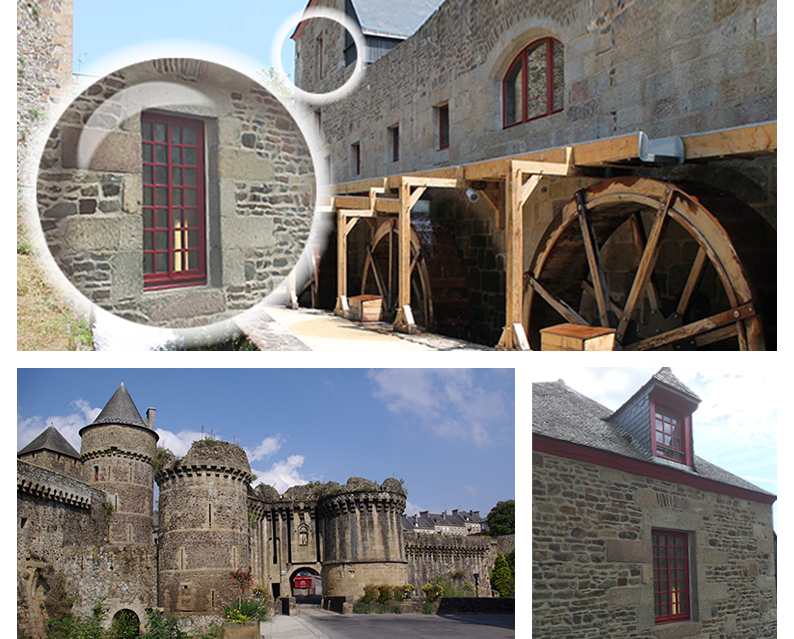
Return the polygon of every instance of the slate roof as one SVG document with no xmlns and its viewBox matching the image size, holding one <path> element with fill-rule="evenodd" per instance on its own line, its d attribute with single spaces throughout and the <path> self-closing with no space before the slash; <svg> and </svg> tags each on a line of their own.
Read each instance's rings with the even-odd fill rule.
<svg viewBox="0 0 794 639">
<path fill-rule="evenodd" d="M 119 387 L 92 424 L 87 425 L 89 426 L 103 424 L 118 424 L 136 426 L 149 429 L 149 424 L 142 418 L 122 381 Z"/>
<path fill-rule="evenodd" d="M 362 31 L 366 35 L 406 38 L 414 33 L 445 0 L 400 0 L 396 2 L 392 0 L 352 0 Z"/>
<path fill-rule="evenodd" d="M 541 382 L 532 384 L 532 411 L 533 433 L 559 440 L 578 444 L 666 467 L 714 481 L 768 495 L 772 494 L 694 454 L 692 468 L 675 462 L 650 455 L 634 445 L 631 438 L 609 422 L 613 411 L 570 388 L 561 380 L 556 382 Z M 672 375 L 671 369 L 662 369 L 652 378 L 670 385 L 668 374 Z M 683 388 L 679 390 L 700 401 L 694 393 L 676 379 Z"/>
<path fill-rule="evenodd" d="M 26 446 L 18 452 L 18 456 L 46 450 L 71 457 L 76 459 L 80 459 L 80 455 L 55 427 L 50 426 Z"/>
</svg>

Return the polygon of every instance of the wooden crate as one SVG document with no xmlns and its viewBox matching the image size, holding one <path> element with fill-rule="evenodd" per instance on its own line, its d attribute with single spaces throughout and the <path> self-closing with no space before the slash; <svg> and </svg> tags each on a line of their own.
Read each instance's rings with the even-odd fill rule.
<svg viewBox="0 0 794 639">
<path fill-rule="evenodd" d="M 610 351 L 614 349 L 615 329 L 609 328 L 583 326 L 575 324 L 563 324 L 541 329 L 541 351 Z"/>
<path fill-rule="evenodd" d="M 382 316 L 382 297 L 374 295 L 362 295 L 349 298 L 350 318 L 357 321 L 366 322 L 380 321 Z"/>
</svg>

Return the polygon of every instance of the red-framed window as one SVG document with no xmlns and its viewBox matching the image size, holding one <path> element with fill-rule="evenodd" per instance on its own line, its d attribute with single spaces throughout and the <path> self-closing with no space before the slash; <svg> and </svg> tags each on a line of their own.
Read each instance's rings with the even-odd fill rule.
<svg viewBox="0 0 794 639">
<path fill-rule="evenodd" d="M 688 427 L 689 418 L 658 403 L 654 402 L 652 406 L 652 438 L 654 453 L 657 456 L 684 464 L 689 464 Z"/>
<path fill-rule="evenodd" d="M 450 139 L 449 104 L 445 104 L 438 107 L 439 137 L 439 150 L 447 149 L 449 147 Z"/>
<path fill-rule="evenodd" d="M 143 113 L 141 122 L 142 144 L 143 220 L 143 269 L 145 290 L 206 283 L 205 246 L 205 205 L 204 136 L 203 123 L 197 120 L 152 113 Z"/>
<path fill-rule="evenodd" d="M 688 533 L 657 530 L 652 530 L 654 602 L 654 615 L 656 624 L 660 624 L 690 619 L 690 596 L 688 557 Z"/>
<path fill-rule="evenodd" d="M 512 62 L 503 80 L 503 127 L 507 128 L 561 111 L 563 107 L 564 95 L 564 46 L 554 38 L 545 38 L 536 41 L 524 48 Z"/>
</svg>

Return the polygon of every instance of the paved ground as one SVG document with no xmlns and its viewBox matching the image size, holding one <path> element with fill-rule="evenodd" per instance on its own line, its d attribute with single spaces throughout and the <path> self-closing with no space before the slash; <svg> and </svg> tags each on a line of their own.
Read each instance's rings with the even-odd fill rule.
<svg viewBox="0 0 794 639">
<path fill-rule="evenodd" d="M 289 309 L 282 307 L 259 307 L 239 316 L 234 320 L 260 350 L 311 350 L 315 351 L 332 350 L 355 351 L 359 350 L 406 351 L 471 350 L 493 350 L 484 346 L 428 333 L 409 335 L 394 332 L 390 324 L 354 322 L 335 316 L 332 312 L 312 309 Z"/>
<path fill-rule="evenodd" d="M 266 639 L 401 639 L 407 637 L 414 639 L 511 639 L 515 637 L 515 617 L 510 615 L 342 615 L 304 606 L 300 607 L 300 616 L 290 617 L 276 616 L 273 621 L 262 623 L 262 636 Z"/>
</svg>

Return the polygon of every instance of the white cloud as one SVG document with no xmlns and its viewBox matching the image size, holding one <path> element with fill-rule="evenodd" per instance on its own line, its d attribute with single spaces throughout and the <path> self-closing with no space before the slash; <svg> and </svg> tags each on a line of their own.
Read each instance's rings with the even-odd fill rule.
<svg viewBox="0 0 794 639">
<path fill-rule="evenodd" d="M 419 506 L 410 502 L 406 501 L 406 504 L 404 514 L 407 516 L 411 516 L 415 514 L 419 514 L 423 509 Z"/>
<path fill-rule="evenodd" d="M 306 484 L 309 480 L 301 476 L 298 470 L 304 463 L 304 455 L 291 455 L 287 459 L 276 462 L 267 470 L 252 469 L 252 472 L 258 477 L 254 484 L 255 485 L 262 483 L 273 486 L 282 495 L 290 486 Z"/>
<path fill-rule="evenodd" d="M 247 454 L 250 462 L 255 462 L 271 456 L 281 448 L 283 441 L 280 434 L 268 437 L 264 439 L 255 447 L 253 449 L 245 448 Z"/>
<path fill-rule="evenodd" d="M 17 415 L 17 450 L 20 450 L 50 426 L 54 426 L 79 453 L 81 445 L 79 430 L 86 425 L 93 422 L 97 415 L 101 412 L 101 408 L 91 407 L 88 402 L 81 398 L 70 402 L 77 409 L 69 415 L 41 417 L 43 416 L 34 416 L 23 420 Z"/>
<path fill-rule="evenodd" d="M 369 371 L 368 376 L 374 383 L 373 395 L 382 400 L 390 411 L 396 414 L 405 414 L 418 417 L 425 426 L 440 436 L 461 438 L 471 440 L 479 447 L 490 444 L 494 437 L 488 425 L 508 415 L 507 403 L 502 393 L 487 390 L 475 385 L 472 372 L 464 369 L 391 369 Z"/>
<path fill-rule="evenodd" d="M 193 442 L 205 437 L 205 435 L 199 431 L 183 430 L 176 433 L 163 429 L 158 428 L 156 431 L 159 437 L 158 446 L 168 449 L 178 457 L 182 457 L 186 455 Z"/>
</svg>

